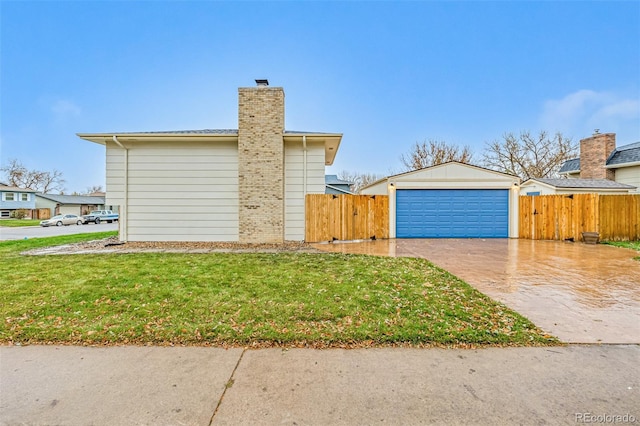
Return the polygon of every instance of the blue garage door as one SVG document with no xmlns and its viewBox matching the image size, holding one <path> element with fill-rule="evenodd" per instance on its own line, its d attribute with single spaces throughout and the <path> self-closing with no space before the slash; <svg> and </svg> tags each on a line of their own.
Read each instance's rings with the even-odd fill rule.
<svg viewBox="0 0 640 426">
<path fill-rule="evenodd" d="M 396 190 L 396 237 L 401 238 L 504 238 L 508 237 L 508 206 L 509 190 L 463 189 L 443 189 L 441 190 Z"/>
</svg>

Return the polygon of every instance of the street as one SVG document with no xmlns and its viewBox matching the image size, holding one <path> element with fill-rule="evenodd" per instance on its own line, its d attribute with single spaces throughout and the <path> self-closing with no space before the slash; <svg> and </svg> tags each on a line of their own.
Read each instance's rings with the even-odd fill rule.
<svg viewBox="0 0 640 426">
<path fill-rule="evenodd" d="M 118 223 L 102 223 L 98 225 L 93 224 L 81 225 L 77 225 L 45 227 L 36 226 L 28 227 L 0 227 L 0 240 L 13 240 L 45 237 L 99 232 L 114 231 L 118 231 Z"/>
</svg>

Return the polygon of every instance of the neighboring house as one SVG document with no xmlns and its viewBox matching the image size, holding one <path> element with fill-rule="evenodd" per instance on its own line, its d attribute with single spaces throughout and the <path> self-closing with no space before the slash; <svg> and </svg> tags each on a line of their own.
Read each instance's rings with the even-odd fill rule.
<svg viewBox="0 0 640 426">
<path fill-rule="evenodd" d="M 389 195 L 389 238 L 518 238 L 518 185 L 521 181 L 518 177 L 459 162 L 449 162 L 442 164 L 384 178 L 361 189 L 361 195 Z"/>
<path fill-rule="evenodd" d="M 628 194 L 637 188 L 634 186 L 628 185 L 605 179 L 560 179 L 534 178 L 528 180 L 521 185 L 521 190 L 520 195 L 544 195 L 565 194 L 588 193 L 594 193 L 614 195 L 621 195 Z"/>
<path fill-rule="evenodd" d="M 45 208 L 50 210 L 51 216 L 62 214 L 70 214 L 81 215 L 86 214 L 92 210 L 96 210 L 110 208 L 105 206 L 105 196 L 89 196 L 67 195 L 46 194 L 36 193 L 36 208 L 41 209 Z"/>
<path fill-rule="evenodd" d="M 618 188 L 622 193 L 630 193 L 640 192 L 640 142 L 627 145 L 616 148 L 615 133 L 606 133 L 602 134 L 597 132 L 590 137 L 580 141 L 580 157 L 566 161 L 559 170 L 559 174 L 570 179 L 591 179 L 612 181 L 622 184 L 634 186 L 626 192 L 622 186 Z M 603 186 L 609 189 L 608 183 L 596 182 L 592 192 L 598 192 Z M 578 188 L 585 188 L 584 184 L 576 184 Z"/>
<path fill-rule="evenodd" d="M 239 88 L 238 130 L 214 129 L 158 132 L 78 134 L 80 138 L 106 146 L 106 205 L 120 205 L 120 240 L 125 241 L 233 241 L 248 243 L 274 243 L 305 240 L 305 194 L 323 194 L 325 190 L 325 165 L 332 165 L 343 134 L 293 131 L 285 130 L 284 90 L 280 87 L 269 87 L 267 80 L 255 80 L 259 87 Z"/>
<path fill-rule="evenodd" d="M 29 210 L 29 217 L 31 217 L 32 211 L 35 207 L 35 191 L 29 189 L 19 188 L 0 183 L 0 218 L 4 219 L 12 217 L 12 212 L 18 209 L 24 209 Z"/>
<path fill-rule="evenodd" d="M 351 186 L 353 185 L 353 182 L 346 181 L 339 179 L 337 175 L 325 175 L 325 194 L 353 194 L 351 190 Z"/>
</svg>

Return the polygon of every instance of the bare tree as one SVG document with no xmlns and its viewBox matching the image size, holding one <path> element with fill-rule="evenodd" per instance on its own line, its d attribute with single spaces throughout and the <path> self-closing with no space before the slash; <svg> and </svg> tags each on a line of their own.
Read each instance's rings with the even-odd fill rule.
<svg viewBox="0 0 640 426">
<path fill-rule="evenodd" d="M 64 188 L 65 181 L 62 177 L 62 172 L 55 170 L 49 171 L 29 170 L 20 162 L 16 159 L 11 159 L 8 164 L 0 169 L 5 175 L 6 180 L 9 185 L 21 188 L 29 189 L 44 193 L 50 193 L 55 191 L 62 192 Z"/>
<path fill-rule="evenodd" d="M 456 161 L 464 163 L 470 163 L 473 156 L 471 149 L 467 146 L 460 147 L 454 144 L 449 144 L 443 141 L 428 140 L 421 143 L 416 142 L 408 153 L 401 155 L 400 160 L 407 171 L 416 170 L 452 161 Z"/>
<path fill-rule="evenodd" d="M 524 180 L 531 178 L 549 178 L 558 177 L 557 173 L 563 163 L 568 159 L 575 158 L 578 154 L 578 144 L 558 132 L 552 137 L 545 131 L 540 131 L 538 135 L 533 135 L 528 131 L 523 131 L 517 137 L 512 133 L 503 134 L 502 140 L 496 140 L 487 144 L 483 156 L 483 163 L 488 168 L 518 176 Z"/>
<path fill-rule="evenodd" d="M 90 195 L 97 192 L 104 192 L 103 186 L 99 185 L 96 185 L 88 187 L 87 188 L 85 192 L 86 195 Z"/>
<path fill-rule="evenodd" d="M 371 173 L 363 173 L 343 171 L 338 174 L 338 178 L 345 181 L 352 182 L 351 189 L 353 193 L 359 193 L 360 189 L 384 177 L 385 176 L 377 174 Z"/>
</svg>

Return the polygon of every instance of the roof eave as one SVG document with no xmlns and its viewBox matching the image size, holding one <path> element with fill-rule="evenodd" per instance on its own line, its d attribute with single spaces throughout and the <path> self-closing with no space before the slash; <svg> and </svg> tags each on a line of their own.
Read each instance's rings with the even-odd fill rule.
<svg viewBox="0 0 640 426">
<path fill-rule="evenodd" d="M 634 161 L 636 162 L 631 162 L 616 164 L 610 164 L 605 166 L 606 169 L 614 169 L 627 167 L 640 166 L 640 161 Z"/>
<path fill-rule="evenodd" d="M 216 141 L 220 142 L 229 141 L 237 141 L 238 133 L 209 133 L 205 134 L 183 133 L 77 133 L 76 135 L 81 139 L 103 145 L 105 145 L 109 142 L 116 136 L 120 142 L 124 143 L 146 141 L 155 141 L 170 140 L 176 142 L 192 141 L 196 140 L 201 141 Z M 320 141 L 324 143 L 325 147 L 325 165 L 329 166 L 333 164 L 336 155 L 340 145 L 343 134 L 339 133 L 310 133 L 283 134 L 284 141 L 301 141 L 304 136 L 308 142 Z"/>
<path fill-rule="evenodd" d="M 210 141 L 236 141 L 238 137 L 237 133 L 204 133 L 200 134 L 188 133 L 97 133 L 93 134 L 85 133 L 77 133 L 76 135 L 81 139 L 104 145 L 112 140 L 115 135 L 120 142 L 158 141 L 167 140 L 181 142 L 189 140 Z"/>
<path fill-rule="evenodd" d="M 538 180 L 534 178 L 530 178 L 524 182 L 520 185 L 520 188 L 526 187 L 532 185 L 532 184 L 533 183 L 538 184 L 546 187 L 552 189 L 556 189 L 560 188 L 554 185 L 541 181 Z M 533 182 L 532 183 L 528 183 L 531 182 Z"/>
<path fill-rule="evenodd" d="M 301 142 L 304 136 L 307 142 L 323 142 L 325 150 L 325 165 L 330 166 L 332 165 L 340 145 L 343 134 L 339 133 L 285 133 L 283 136 L 284 141 Z"/>
</svg>

